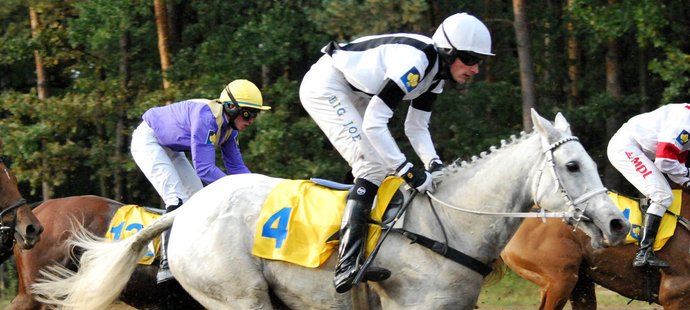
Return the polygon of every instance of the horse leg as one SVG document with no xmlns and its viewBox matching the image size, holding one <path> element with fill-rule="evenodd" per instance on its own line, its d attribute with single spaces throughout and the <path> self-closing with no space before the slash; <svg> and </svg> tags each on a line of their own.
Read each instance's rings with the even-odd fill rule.
<svg viewBox="0 0 690 310">
<path fill-rule="evenodd" d="M 268 286 L 262 275 L 256 268 L 256 264 L 243 262 L 246 259 L 237 259 L 231 263 L 232 267 L 225 263 L 218 265 L 209 260 L 203 262 L 205 268 L 199 268 L 200 261 L 176 262 L 171 261 L 171 269 L 177 280 L 189 294 L 207 309 L 273 309 Z M 210 270 L 224 270 L 223 274 L 214 273 Z"/>
<path fill-rule="evenodd" d="M 586 277 L 581 275 L 576 284 L 570 296 L 570 300 L 572 308 L 572 310 L 583 310 L 596 309 L 597 305 L 596 295 L 594 282 Z"/>
<path fill-rule="evenodd" d="M 539 309 L 546 310 L 559 310 L 564 309 L 572 290 L 575 285 L 576 279 L 572 279 L 569 275 L 557 275 L 556 277 L 551 279 L 545 283 L 542 283 L 541 298 L 541 304 Z"/>
<path fill-rule="evenodd" d="M 175 278 L 189 294 L 207 309 L 273 309 L 269 293 L 269 287 L 260 269 L 260 264 L 252 255 L 249 241 L 253 236 L 247 231 L 242 231 L 242 224 L 229 219 L 218 219 L 211 222 L 202 229 L 191 231 L 183 231 L 179 228 L 195 227 L 187 221 L 186 216 L 180 216 L 175 223 L 171 235 L 168 251 L 170 268 Z"/>
</svg>

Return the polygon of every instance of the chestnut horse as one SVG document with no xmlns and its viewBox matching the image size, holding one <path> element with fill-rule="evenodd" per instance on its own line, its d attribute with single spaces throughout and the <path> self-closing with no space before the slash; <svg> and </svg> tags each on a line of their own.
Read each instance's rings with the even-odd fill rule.
<svg viewBox="0 0 690 310">
<path fill-rule="evenodd" d="M 12 255 L 12 250 L 16 242 L 21 249 L 29 249 L 35 246 L 41 238 L 41 234 L 44 229 L 38 220 L 31 211 L 31 207 L 22 196 L 19 191 L 16 177 L 10 172 L 8 162 L 4 157 L 0 156 L 0 262 L 4 261 Z"/>
<path fill-rule="evenodd" d="M 34 209 L 34 215 L 46 225 L 42 240 L 32 250 L 14 249 L 18 275 L 18 293 L 7 309 L 42 309 L 48 307 L 35 300 L 33 295 L 29 291 L 30 287 L 35 281 L 39 274 L 40 269 L 56 263 L 76 271 L 77 263 L 70 257 L 71 249 L 66 245 L 65 241 L 72 237 L 72 230 L 77 226 L 84 226 L 86 230 L 101 237 L 106 234 L 111 220 L 116 211 L 123 203 L 97 196 L 76 196 L 63 198 L 47 200 Z M 141 309 L 187 309 L 202 308 L 173 280 L 171 284 L 157 285 L 155 280 L 159 262 L 155 261 L 151 266 L 139 265 L 128 283 L 126 288 L 120 296 L 120 300 L 131 306 Z"/>
<path fill-rule="evenodd" d="M 526 219 L 501 254 L 504 261 L 514 272 L 541 287 L 541 304 L 539 309 L 562 309 L 569 300 L 573 310 L 584 309 L 596 309 L 595 283 L 628 298 L 660 304 L 665 309 L 688 309 L 690 302 L 690 257 L 690 231 L 682 222 L 690 217 L 690 194 L 684 191 L 682 195 L 681 217 L 673 236 L 657 254 L 660 258 L 669 262 L 671 267 L 661 271 L 654 269 L 632 267 L 632 261 L 638 248 L 636 244 L 593 250 L 590 244 L 590 238 L 578 230 L 573 232 L 572 227 L 559 220 L 548 220 L 545 224 L 535 219 Z"/>
</svg>

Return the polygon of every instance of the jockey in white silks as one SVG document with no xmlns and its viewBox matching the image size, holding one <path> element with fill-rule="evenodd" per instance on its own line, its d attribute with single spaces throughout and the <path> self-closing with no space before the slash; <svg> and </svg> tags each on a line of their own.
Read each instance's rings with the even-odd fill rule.
<svg viewBox="0 0 690 310">
<path fill-rule="evenodd" d="M 132 132 L 131 153 L 136 163 L 166 204 L 166 212 L 171 212 L 178 208 L 205 185 L 209 184 L 227 175 L 216 164 L 216 147 L 220 148 L 224 165 L 228 174 L 250 173 L 242 158 L 237 138 L 239 132 L 244 130 L 253 123 L 259 111 L 271 109 L 264 105 L 260 90 L 252 82 L 242 79 L 231 81 L 222 91 L 218 100 L 192 99 L 150 109 L 142 115 L 143 122 Z M 173 278 L 168 266 L 166 255 L 170 230 L 162 234 L 162 247 L 159 271 L 157 278 L 158 284 Z M 193 166 L 185 156 L 186 151 L 190 152 Z"/>
<path fill-rule="evenodd" d="M 690 180 L 689 171 L 685 166 L 687 152 L 690 148 L 690 104 L 667 104 L 653 111 L 635 116 L 625 123 L 610 140 L 607 151 L 609 160 L 622 175 L 644 195 L 652 200 L 644 219 L 644 228 L 638 251 L 633 262 L 634 267 L 649 266 L 663 268 L 669 267 L 669 263 L 656 257 L 653 250 L 653 245 L 662 217 L 672 202 L 673 196 L 670 186 L 666 180 L 664 174 L 677 184 L 687 187 Z"/>
<path fill-rule="evenodd" d="M 443 164 L 436 151 L 428 128 L 432 104 L 443 89 L 444 80 L 451 79 L 462 84 L 479 72 L 479 63 L 485 56 L 491 56 L 491 37 L 488 29 L 478 18 L 465 13 L 458 13 L 445 19 L 431 38 L 422 35 L 405 33 L 366 36 L 346 44 L 330 43 L 321 50 L 324 54 L 305 75 L 300 88 L 301 103 L 349 165 L 355 178 L 354 186 L 349 193 L 340 231 L 339 261 L 336 267 L 334 282 L 337 293 L 342 293 L 352 289 L 361 261 L 362 244 L 366 238 L 368 217 L 378 188 L 387 174 L 395 173 L 420 192 L 433 191 L 434 185 L 442 176 Z M 400 150 L 389 130 L 388 123 L 399 103 L 404 100 L 412 100 L 405 119 L 405 133 L 423 164 L 420 168 L 412 164 Z M 369 267 L 364 278 L 370 281 L 381 281 L 390 277 L 390 271 L 382 268 Z"/>
</svg>

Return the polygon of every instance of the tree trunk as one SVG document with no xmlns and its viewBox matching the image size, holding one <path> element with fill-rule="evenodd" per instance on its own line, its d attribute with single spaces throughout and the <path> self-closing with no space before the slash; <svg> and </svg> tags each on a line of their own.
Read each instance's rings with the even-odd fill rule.
<svg viewBox="0 0 690 310">
<path fill-rule="evenodd" d="M 167 72 L 171 65 L 170 55 L 168 49 L 168 27 L 165 0 L 154 0 L 154 6 L 158 39 L 158 44 L 161 66 L 161 71 L 163 82 L 163 89 L 167 91 L 170 87 L 170 82 L 167 77 Z"/>
<path fill-rule="evenodd" d="M 527 14 L 525 5 L 522 0 L 513 0 L 514 20 L 514 26 L 516 34 L 516 39 L 519 62 L 522 99 L 523 123 L 523 129 L 527 132 L 531 131 L 533 126 L 531 116 L 530 109 L 536 107 L 533 65 L 530 52 L 531 46 L 527 21 Z"/>
<path fill-rule="evenodd" d="M 648 86 L 648 79 L 649 71 L 648 73 L 647 51 L 645 48 L 641 48 L 639 51 L 638 80 L 639 78 L 639 94 L 643 99 L 639 112 L 642 113 L 649 111 Z"/>
<path fill-rule="evenodd" d="M 174 54 L 178 50 L 181 43 L 182 22 L 180 10 L 181 11 L 184 4 L 174 0 L 166 3 L 167 14 L 168 34 L 168 47 L 170 51 Z"/>
<path fill-rule="evenodd" d="M 130 66 L 129 47 L 130 43 L 129 32 L 125 31 L 120 39 L 119 45 L 121 58 L 119 68 L 121 82 L 120 87 L 121 93 L 124 96 L 123 101 L 119 106 L 118 111 L 119 117 L 116 126 L 115 150 L 114 159 L 116 163 L 124 163 L 127 150 L 125 127 L 124 123 L 126 118 L 126 112 L 131 104 L 132 98 L 128 89 L 130 78 Z M 114 169 L 114 192 L 113 190 L 114 199 L 120 201 L 125 201 L 125 180 L 122 165 L 118 164 Z"/>
<path fill-rule="evenodd" d="M 569 89 L 567 99 L 568 108 L 571 109 L 578 107 L 582 104 L 580 91 L 578 86 L 580 73 L 579 43 L 576 37 L 572 21 L 568 21 L 566 24 L 567 38 L 567 70 L 569 85 Z M 569 14 L 575 0 L 568 0 L 567 4 Z"/>
<path fill-rule="evenodd" d="M 46 82 L 45 70 L 42 57 L 40 54 L 38 49 L 34 49 L 34 55 L 36 71 L 37 83 L 37 92 L 39 100 L 45 100 L 49 95 Z M 30 18 L 32 38 L 36 39 L 40 36 L 41 28 L 40 23 L 38 15 L 35 10 L 31 7 L 29 7 Z"/>
<path fill-rule="evenodd" d="M 494 60 L 491 56 L 483 63 L 484 79 L 484 83 L 490 83 L 494 82 L 495 78 L 493 74 L 492 65 Z M 491 0 L 484 0 L 484 11 L 482 14 L 484 20 L 491 20 L 492 18 L 491 14 L 492 2 Z M 494 51 L 496 46 L 493 46 Z"/>
<path fill-rule="evenodd" d="M 37 85 L 37 94 L 39 100 L 44 100 L 48 98 L 49 94 L 47 86 L 45 68 L 44 69 L 43 59 L 38 49 L 34 49 L 34 54 L 36 71 Z M 45 157 L 42 161 L 43 170 L 41 185 L 42 183 L 42 198 L 45 200 L 51 198 L 53 189 L 51 184 L 47 181 L 49 176 L 45 173 L 50 170 L 48 161 Z M 36 11 L 30 5 L 29 10 L 31 31 L 33 40 L 39 37 L 41 31 L 41 27 L 39 17 Z M 45 142 L 41 142 L 41 148 L 44 148 Z"/>
<path fill-rule="evenodd" d="M 619 43 L 616 38 L 608 38 L 608 49 L 606 59 L 606 93 L 613 99 L 616 106 L 620 103 L 622 96 L 621 74 L 620 51 Z M 621 174 L 609 163 L 605 166 L 604 177 L 604 184 L 610 188 L 621 188 Z M 606 137 L 610 138 L 620 127 L 620 116 L 615 107 L 609 111 L 609 117 L 606 118 Z M 610 6 L 618 1 L 617 0 L 608 0 Z"/>
</svg>

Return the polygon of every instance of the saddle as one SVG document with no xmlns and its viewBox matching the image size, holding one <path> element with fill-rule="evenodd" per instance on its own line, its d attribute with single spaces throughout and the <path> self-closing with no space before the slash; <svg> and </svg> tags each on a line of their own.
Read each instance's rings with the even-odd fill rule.
<svg viewBox="0 0 690 310">
<path fill-rule="evenodd" d="M 340 226 L 348 190 L 352 186 L 322 179 L 313 179 L 309 180 L 284 180 L 273 189 L 264 203 L 257 224 L 252 254 L 262 258 L 285 261 L 307 267 L 315 268 L 323 264 L 338 247 Z M 370 220 L 370 227 L 367 243 L 367 254 L 373 250 L 381 234 L 381 226 L 391 222 L 398 210 L 402 208 L 404 197 L 398 188 L 405 182 L 399 177 L 388 177 L 380 186 Z"/>
<path fill-rule="evenodd" d="M 641 238 L 641 231 L 643 223 L 643 216 L 650 203 L 648 198 L 631 198 L 609 190 L 608 194 L 624 215 L 630 222 L 632 226 L 630 231 L 626 239 L 626 244 L 635 243 L 637 244 Z M 674 234 L 676 226 L 679 221 L 683 224 L 684 219 L 680 215 L 682 200 L 682 190 L 678 189 L 673 190 L 674 199 L 663 218 L 654 243 L 654 251 L 659 251 Z"/>
<path fill-rule="evenodd" d="M 105 235 L 105 239 L 110 240 L 119 240 L 126 239 L 140 230 L 159 217 L 165 212 L 161 209 L 157 209 L 135 205 L 124 205 L 118 209 L 111 220 L 108 230 Z M 160 248 L 160 235 L 150 242 L 148 246 L 148 250 L 146 254 L 138 263 L 144 265 L 151 265 L 158 255 Z"/>
</svg>

